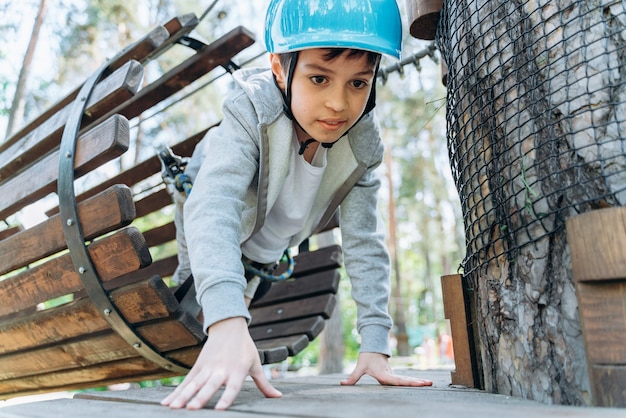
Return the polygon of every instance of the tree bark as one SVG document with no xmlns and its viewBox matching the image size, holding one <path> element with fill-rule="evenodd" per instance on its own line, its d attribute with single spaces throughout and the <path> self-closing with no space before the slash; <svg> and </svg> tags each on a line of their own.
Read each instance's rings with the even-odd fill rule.
<svg viewBox="0 0 626 418">
<path fill-rule="evenodd" d="M 626 25 L 624 2 L 560 0 L 516 0 L 505 2 L 489 0 L 449 0 L 443 9 L 444 29 L 438 41 L 448 68 L 448 143 L 453 173 L 461 199 L 466 231 L 467 253 L 463 267 L 474 288 L 485 386 L 490 391 L 559 404 L 589 404 L 589 381 L 564 226 L 566 217 L 601 206 L 625 204 L 624 143 L 619 134 L 626 126 L 623 119 L 626 95 L 622 31 Z"/>
<path fill-rule="evenodd" d="M 39 8 L 37 14 L 27 49 L 18 78 L 14 95 L 8 117 L 6 133 L 5 137 L 8 138 L 13 131 L 15 127 L 21 125 L 24 115 L 25 101 L 24 94 L 29 73 L 30 73 L 31 65 L 39 37 L 39 33 L 45 17 L 47 6 L 47 0 L 40 0 Z"/>
</svg>

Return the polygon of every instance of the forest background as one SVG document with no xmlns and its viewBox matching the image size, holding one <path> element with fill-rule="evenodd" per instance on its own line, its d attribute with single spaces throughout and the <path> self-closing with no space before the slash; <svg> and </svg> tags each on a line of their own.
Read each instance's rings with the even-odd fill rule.
<svg viewBox="0 0 626 418">
<path fill-rule="evenodd" d="M 380 196 L 380 211 L 388 226 L 388 242 L 393 261 L 392 279 L 394 290 L 390 308 L 395 321 L 394 336 L 406 334 L 407 340 L 396 339 L 396 355 L 412 358 L 419 367 L 435 367 L 448 360 L 441 356 L 441 337 L 448 334 L 441 298 L 440 275 L 457 272 L 465 251 L 463 225 L 458 196 L 451 177 L 445 135 L 445 88 L 443 83 L 436 53 L 404 66 L 385 60 L 381 66 L 391 71 L 379 82 L 377 112 L 388 157 L 379 170 L 383 183 Z M 258 41 L 233 60 L 241 66 L 265 66 L 267 62 L 263 41 L 263 18 L 268 0 L 246 2 L 171 0 L 7 0 L 0 5 L 0 138 L 6 138 L 79 85 L 113 54 L 142 36 L 155 26 L 183 13 L 195 13 L 198 17 L 211 8 L 191 35 L 208 43 L 240 25 L 252 31 Z M 108 170 L 122 170 L 153 155 L 159 146 L 175 143 L 219 121 L 222 99 L 232 86 L 224 70 L 217 69 L 191 86 L 155 114 L 143 115 L 132 122 L 131 149 Z M 358 342 L 355 328 L 356 309 L 349 295 L 349 282 L 343 278 L 340 289 L 340 303 L 324 334 L 339 335 L 340 343 L 328 344 L 329 336 L 323 336 L 292 361 L 303 365 L 323 363 L 318 357 L 339 358 L 340 364 L 356 360 Z M 400 1 L 404 27 L 403 59 L 429 47 L 430 42 L 417 40 L 408 35 L 404 2 Z M 33 207 L 3 222 L 0 228 L 17 223 L 28 226 L 43 220 L 45 208 Z M 146 79 L 155 79 L 168 70 L 174 60 L 165 56 L 147 68 Z M 327 361 L 321 372 L 338 371 L 336 364 Z M 191 50 L 178 46 L 170 54 L 193 54 Z M 336 351 L 328 354 L 322 345 Z M 165 211 L 162 216 L 169 219 L 171 212 Z M 166 223 L 155 218 L 154 223 Z"/>
</svg>

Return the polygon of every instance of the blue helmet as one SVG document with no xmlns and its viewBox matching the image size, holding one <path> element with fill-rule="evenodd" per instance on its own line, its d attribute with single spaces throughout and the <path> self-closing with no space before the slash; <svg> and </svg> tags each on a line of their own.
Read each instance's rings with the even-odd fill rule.
<svg viewBox="0 0 626 418">
<path fill-rule="evenodd" d="M 399 59 L 401 51 L 402 33 L 402 22 L 396 0 L 271 0 L 267 10 L 265 25 L 265 43 L 269 53 L 284 53 L 313 48 L 347 48 L 364 50 L 387 55 Z"/>
</svg>

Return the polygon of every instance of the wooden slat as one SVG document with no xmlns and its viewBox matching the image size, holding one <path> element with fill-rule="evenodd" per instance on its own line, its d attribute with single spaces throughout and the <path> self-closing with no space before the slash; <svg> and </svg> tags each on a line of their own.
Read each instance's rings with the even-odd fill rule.
<svg viewBox="0 0 626 418">
<path fill-rule="evenodd" d="M 143 38 L 130 46 L 119 55 L 112 58 L 108 64 L 108 72 L 114 71 L 125 65 L 128 60 L 135 60 L 143 64 L 151 59 L 167 50 L 176 40 L 190 32 L 199 22 L 197 18 L 194 14 L 185 14 L 172 19 L 164 25 L 157 27 Z M 0 151 L 4 150 L 15 143 L 41 125 L 55 114 L 72 102 L 78 94 L 82 86 L 81 84 L 73 91 L 29 123 L 19 131 L 13 135 L 0 145 Z M 169 34 L 163 39 L 164 32 Z M 103 74 L 103 78 L 108 76 L 108 74 Z"/>
<path fill-rule="evenodd" d="M 254 43 L 254 37 L 252 33 L 243 27 L 237 27 L 222 37 L 208 45 L 139 92 L 135 97 L 122 103 L 109 114 L 120 114 L 132 119 L 151 107 L 167 98 L 206 74 L 218 66 L 227 64 L 233 56 Z"/>
<path fill-rule="evenodd" d="M 163 278 L 171 276 L 174 272 L 178 264 L 177 256 L 175 255 L 166 258 L 154 261 L 148 266 L 139 270 L 126 274 L 104 284 L 105 289 L 115 288 L 138 282 L 157 275 Z"/>
<path fill-rule="evenodd" d="M 149 247 L 157 246 L 176 239 L 176 227 L 173 221 L 166 224 L 143 232 L 143 234 Z"/>
<path fill-rule="evenodd" d="M 253 303 L 252 308 L 299 299 L 325 293 L 336 293 L 338 289 L 340 278 L 340 272 L 336 269 L 316 273 L 306 276 L 301 276 L 294 280 L 290 280 L 282 282 L 274 283 L 266 295 Z"/>
<path fill-rule="evenodd" d="M 601 406 L 619 408 L 626 408 L 626 365 L 594 365 L 590 367 L 590 377 L 595 384 L 592 385 L 592 403 L 596 406 Z"/>
<path fill-rule="evenodd" d="M 94 333 L 98 333 L 110 329 L 109 324 L 88 297 L 68 304 L 36 313 L 16 321 L 6 321 L 0 322 L 0 354 L 17 351 L 58 342 Z M 176 311 L 178 304 L 172 293 L 157 276 L 152 279 L 116 290 L 111 293 L 111 299 L 125 319 L 130 323 L 135 324 L 146 321 L 166 318 Z"/>
<path fill-rule="evenodd" d="M 26 170 L 11 178 L 0 186 L 0 195 L 4 196 L 0 203 L 0 219 L 4 218 L 26 205 L 34 202 L 50 193 L 55 191 L 58 173 L 59 149 L 44 157 Z M 75 163 L 75 175 L 78 177 L 106 162 L 120 155 L 128 149 L 129 139 L 129 129 L 128 120 L 121 116 L 115 115 L 93 129 L 79 137 L 76 150 Z"/>
<path fill-rule="evenodd" d="M 0 182 L 3 182 L 55 148 L 59 146 L 64 126 L 70 115 L 71 106 L 68 105 L 44 121 L 23 138 L 10 146 L 0 154 L 0 159 L 3 163 L 0 169 Z M 143 67 L 133 60 L 121 68 L 108 78 L 98 83 L 88 102 L 85 116 L 82 121 L 83 128 L 87 126 L 89 122 L 101 117 L 119 102 L 126 100 L 136 93 L 140 85 L 143 75 Z"/>
<path fill-rule="evenodd" d="M 268 347 L 264 349 L 259 349 L 258 352 L 262 359 L 261 362 L 263 364 L 272 364 L 280 362 L 285 360 L 288 358 L 289 354 L 288 348 L 284 346 L 278 346 L 276 347 Z"/>
<path fill-rule="evenodd" d="M 12 236 L 0 242 L 0 274 L 3 274 L 66 248 L 66 243 L 62 228 L 60 215 L 56 215 L 46 221 Z M 78 212 L 84 235 L 87 240 L 129 224 L 135 217 L 134 206 L 130 189 L 125 186 L 117 185 L 78 205 Z"/>
<path fill-rule="evenodd" d="M 279 323 L 249 327 L 250 334 L 254 341 L 258 341 L 286 337 L 296 335 L 306 335 L 309 340 L 311 341 L 319 335 L 323 329 L 325 324 L 325 319 L 321 316 L 316 316 Z"/>
<path fill-rule="evenodd" d="M 573 275 L 576 282 L 586 281 L 609 280 L 615 279 L 620 280 L 626 279 L 626 234 L 626 207 L 615 207 L 595 210 L 569 218 L 566 223 L 568 242 L 570 250 Z"/>
<path fill-rule="evenodd" d="M 0 231 L 0 241 L 1 241 L 23 230 L 23 226 L 13 226 L 6 229 Z"/>
<path fill-rule="evenodd" d="M 65 370 L 49 373 L 43 373 L 15 379 L 0 380 L 0 399 L 9 398 L 18 393 L 22 395 L 62 390 L 74 390 L 100 386 L 123 382 L 130 382 L 160 378 L 174 375 L 174 374 L 141 357 L 135 357 L 127 359 L 73 369 Z M 193 365 L 200 352 L 201 345 L 166 353 L 168 356 L 189 366 Z"/>
<path fill-rule="evenodd" d="M 615 281 L 604 283 L 591 282 L 587 283 L 577 283 L 577 291 L 581 321 L 586 344 L 587 358 L 593 364 L 619 364 L 626 365 L 626 280 L 619 282 Z"/>
<path fill-rule="evenodd" d="M 124 184 L 132 186 L 153 175 L 161 172 L 161 164 L 157 155 L 154 156 L 140 163 L 125 171 L 102 182 L 77 196 L 77 201 L 82 201 L 115 184 Z M 202 139 L 208 130 L 202 131 L 171 147 L 173 152 L 177 155 L 184 156 L 191 156 L 195 147 Z M 137 201 L 137 217 L 145 216 L 158 208 L 149 200 L 156 192 L 143 199 L 147 202 Z M 171 203 L 171 199 L 165 190 L 157 192 L 160 196 L 158 202 L 165 203 L 159 209 Z M 45 212 L 49 216 L 58 213 L 58 206 Z M 167 200 L 164 200 L 163 192 L 167 195 Z M 145 205 L 150 207 L 142 207 Z"/>
<path fill-rule="evenodd" d="M 473 374 L 472 359 L 466 312 L 466 307 L 461 274 L 441 276 L 441 279 L 445 318 L 449 320 L 452 335 L 455 366 L 455 370 L 451 372 L 451 380 L 454 385 L 463 385 L 469 387 L 477 387 Z"/>
<path fill-rule="evenodd" d="M 309 345 L 309 340 L 306 335 L 295 335 L 293 336 L 280 338 L 255 342 L 257 349 L 264 351 L 267 350 L 272 350 L 276 348 L 283 348 L 281 347 L 287 348 L 288 356 L 292 356 L 296 355 Z"/>
<path fill-rule="evenodd" d="M 0 380 L 9 379 L 82 367 L 124 359 L 132 358 L 137 356 L 137 351 L 116 334 L 110 333 L 94 334 L 82 339 L 75 340 L 71 342 L 33 350 L 0 356 Z M 139 326 L 136 331 L 143 336 L 151 337 L 150 343 L 159 351 L 170 349 L 178 349 L 199 344 L 204 338 L 199 323 L 188 314 L 181 317 Z"/>
<path fill-rule="evenodd" d="M 297 261 L 294 270 L 293 277 L 298 277 L 311 274 L 318 272 L 340 267 L 342 260 L 342 253 L 340 245 L 333 245 L 327 247 L 321 248 L 315 251 L 300 254 L 294 259 Z"/>
<path fill-rule="evenodd" d="M 24 271 L 17 275 L 0 281 L 0 316 L 5 316 L 54 298 L 81 290 L 82 283 L 78 274 L 74 269 L 69 253 L 49 260 L 45 263 Z M 139 231 L 133 227 L 128 227 L 108 237 L 93 242 L 88 249 L 101 280 L 108 281 L 140 268 L 150 263 L 151 259 L 148 249 Z"/>
<path fill-rule="evenodd" d="M 326 319 L 330 317 L 336 301 L 334 294 L 325 294 L 302 300 L 298 300 L 249 310 L 252 317 L 249 326 L 256 326 L 269 323 L 280 322 L 312 316 L 321 315 Z"/>
</svg>

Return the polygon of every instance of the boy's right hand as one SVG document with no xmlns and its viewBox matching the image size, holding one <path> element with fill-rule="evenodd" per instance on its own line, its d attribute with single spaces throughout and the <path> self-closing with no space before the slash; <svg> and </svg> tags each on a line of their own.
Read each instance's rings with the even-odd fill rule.
<svg viewBox="0 0 626 418">
<path fill-rule="evenodd" d="M 189 409 L 200 409 L 206 404 L 223 385 L 225 390 L 215 407 L 216 410 L 224 410 L 231 406 L 241 389 L 245 378 L 250 375 L 261 392 L 268 398 L 276 398 L 283 395 L 271 385 L 264 373 L 255 344 L 249 334 L 245 318 L 239 317 L 224 320 L 216 323 L 209 328 L 209 336 L 203 347 L 199 356 L 191 370 L 182 383 L 175 390 L 160 403 L 176 410 L 185 407 Z"/>
</svg>

